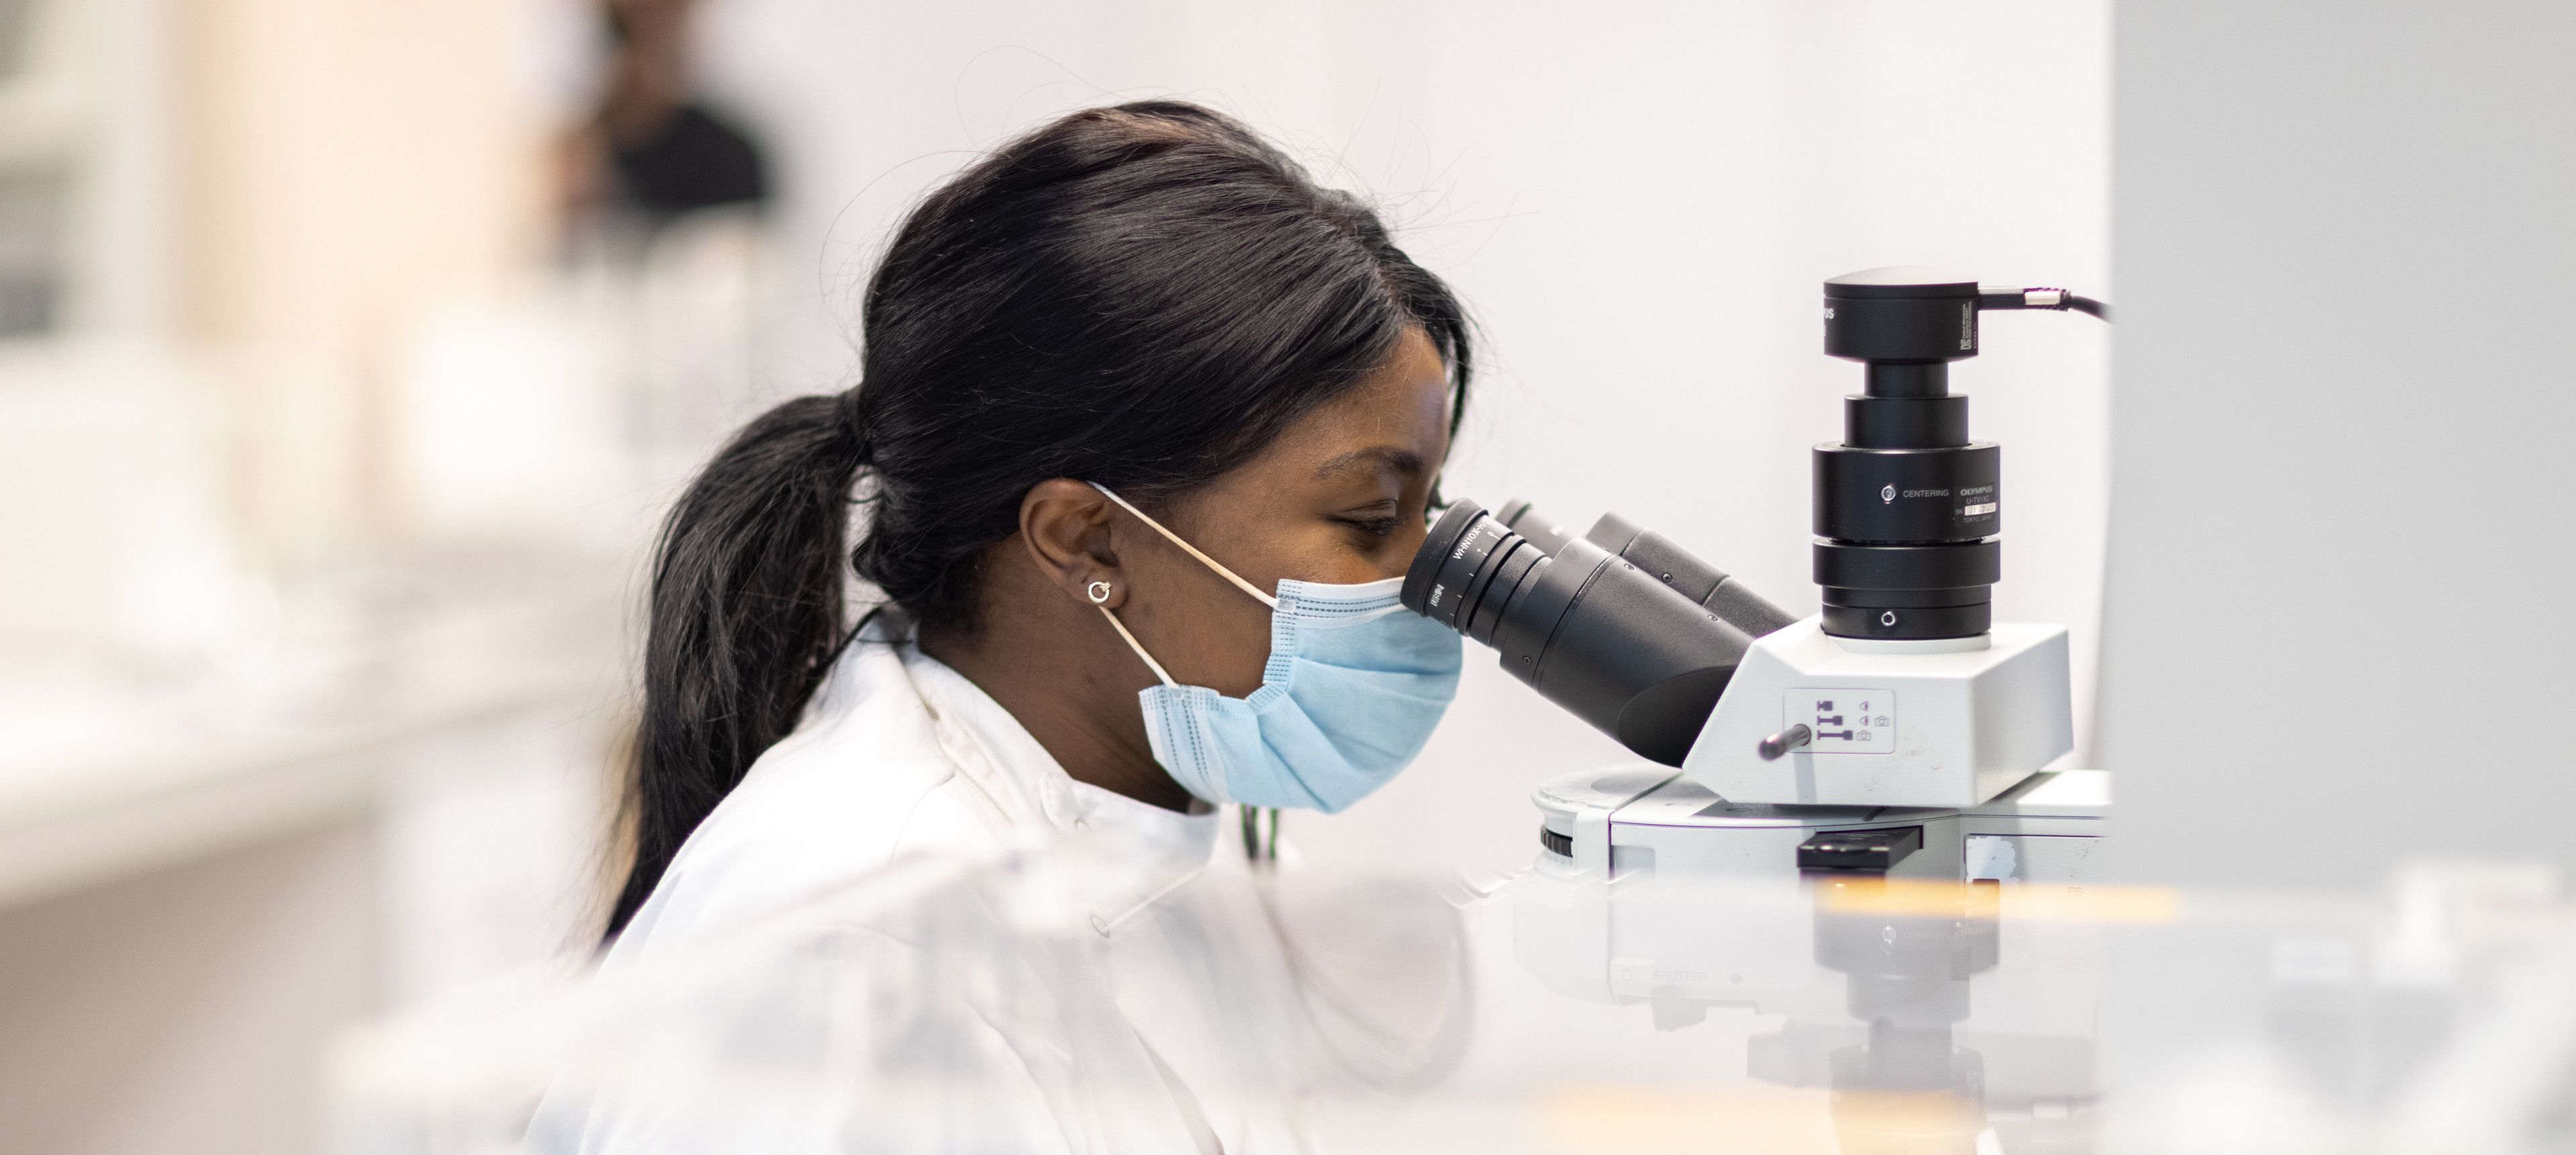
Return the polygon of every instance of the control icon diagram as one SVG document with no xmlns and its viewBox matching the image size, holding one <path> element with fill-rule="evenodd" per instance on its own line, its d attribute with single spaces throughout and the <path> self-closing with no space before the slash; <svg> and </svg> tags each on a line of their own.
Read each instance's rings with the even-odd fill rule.
<svg viewBox="0 0 2576 1155">
<path fill-rule="evenodd" d="M 1799 689 L 1788 690 L 1784 696 L 1782 729 L 1806 725 L 1813 735 L 1809 748 L 1813 753 L 1876 754 L 1893 753 L 1896 741 L 1897 713 L 1895 696 L 1890 690 L 1869 688 Z"/>
</svg>

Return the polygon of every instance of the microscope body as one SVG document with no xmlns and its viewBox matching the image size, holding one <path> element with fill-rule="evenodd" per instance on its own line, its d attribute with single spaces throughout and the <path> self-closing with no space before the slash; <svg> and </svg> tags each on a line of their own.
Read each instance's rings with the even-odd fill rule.
<svg viewBox="0 0 2576 1155">
<path fill-rule="evenodd" d="M 2063 627 L 1992 623 L 1991 586 L 2001 578 L 2001 447 L 1969 436 L 1969 398 L 1948 391 L 1948 363 L 1978 353 L 1978 312 L 1989 296 L 1976 283 L 1920 269 L 1886 267 L 1837 277 L 1824 285 L 1824 348 L 1829 355 L 1865 363 L 1865 390 L 1845 398 L 1844 438 L 1813 450 L 1813 566 L 1825 605 L 1819 617 L 1763 636 L 1744 657 L 1682 767 L 1695 779 L 1729 800 L 1786 804 L 1972 806 L 1990 800 L 2072 747 L 2067 640 Z"/>
<path fill-rule="evenodd" d="M 1993 799 L 2073 748 L 2067 630 L 2050 624 L 1996 623 L 1977 638 L 1906 641 L 1836 638 L 1811 617 L 1762 637 L 1747 651 L 1681 768 L 1691 779 L 1729 801 L 1788 805 L 1970 807 Z M 1763 742 L 1802 725 L 1810 730 L 1808 742 L 1765 759 Z"/>
</svg>

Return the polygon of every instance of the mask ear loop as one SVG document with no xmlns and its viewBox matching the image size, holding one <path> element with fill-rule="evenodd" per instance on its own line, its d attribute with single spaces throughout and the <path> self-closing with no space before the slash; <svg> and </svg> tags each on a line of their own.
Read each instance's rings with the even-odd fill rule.
<svg viewBox="0 0 2576 1155">
<path fill-rule="evenodd" d="M 1278 602 L 1275 596 L 1260 589 L 1196 548 L 1112 491 L 1096 482 L 1086 482 L 1093 488 L 1245 592 L 1273 610 L 1277 610 Z"/>
<path fill-rule="evenodd" d="M 1112 491 L 1097 482 L 1088 482 L 1094 489 L 1150 527 L 1178 547 L 1275 612 L 1279 601 L 1180 537 Z M 1261 809 L 1245 805 L 1239 809 L 1243 840 L 1248 859 L 1256 863 L 1276 860 L 1280 812 L 1269 808 L 1269 840 L 1265 848 L 1259 835 Z M 1110 591 L 1108 582 L 1095 582 L 1087 589 L 1091 598 L 1126 642 L 1166 685 L 1178 685 L 1148 653 L 1105 604 Z"/>
<path fill-rule="evenodd" d="M 1135 653 L 1166 686 L 1177 686 L 1176 682 L 1155 659 L 1150 656 L 1124 624 L 1105 604 L 1111 592 L 1111 584 L 1105 581 L 1094 581 L 1086 588 L 1088 597 Z"/>
</svg>

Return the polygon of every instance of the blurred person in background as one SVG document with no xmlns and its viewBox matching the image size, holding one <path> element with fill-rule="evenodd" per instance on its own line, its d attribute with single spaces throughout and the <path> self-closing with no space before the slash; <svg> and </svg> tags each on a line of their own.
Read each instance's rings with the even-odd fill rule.
<svg viewBox="0 0 2576 1155">
<path fill-rule="evenodd" d="M 698 210 L 731 206 L 758 206 L 770 198 L 770 182 L 762 146 L 744 129 L 697 97 L 689 67 L 690 23 L 695 0 L 605 0 L 598 9 L 611 48 L 603 90 L 593 118 L 572 133 L 567 143 L 564 184 L 571 207 L 607 206 L 652 226 Z"/>
<path fill-rule="evenodd" d="M 552 172 L 568 301 L 598 336 L 608 379 L 616 383 L 618 446 L 633 484 L 658 488 L 684 478 L 743 416 L 777 399 L 763 384 L 770 319 L 776 314 L 770 151 L 759 130 L 704 96 L 694 72 L 696 0 L 597 0 L 595 85 L 575 124 L 559 137 Z"/>
</svg>

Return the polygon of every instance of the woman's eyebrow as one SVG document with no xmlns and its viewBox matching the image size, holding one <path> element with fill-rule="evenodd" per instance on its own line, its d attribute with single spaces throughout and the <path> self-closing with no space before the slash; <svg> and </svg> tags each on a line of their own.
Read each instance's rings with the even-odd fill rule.
<svg viewBox="0 0 2576 1155">
<path fill-rule="evenodd" d="M 1408 476 L 1419 476 L 1425 472 L 1422 456 L 1415 451 L 1397 446 L 1374 446 L 1340 454 L 1323 462 L 1316 470 L 1316 476 L 1325 476 L 1366 463 L 1373 463 Z"/>
</svg>

